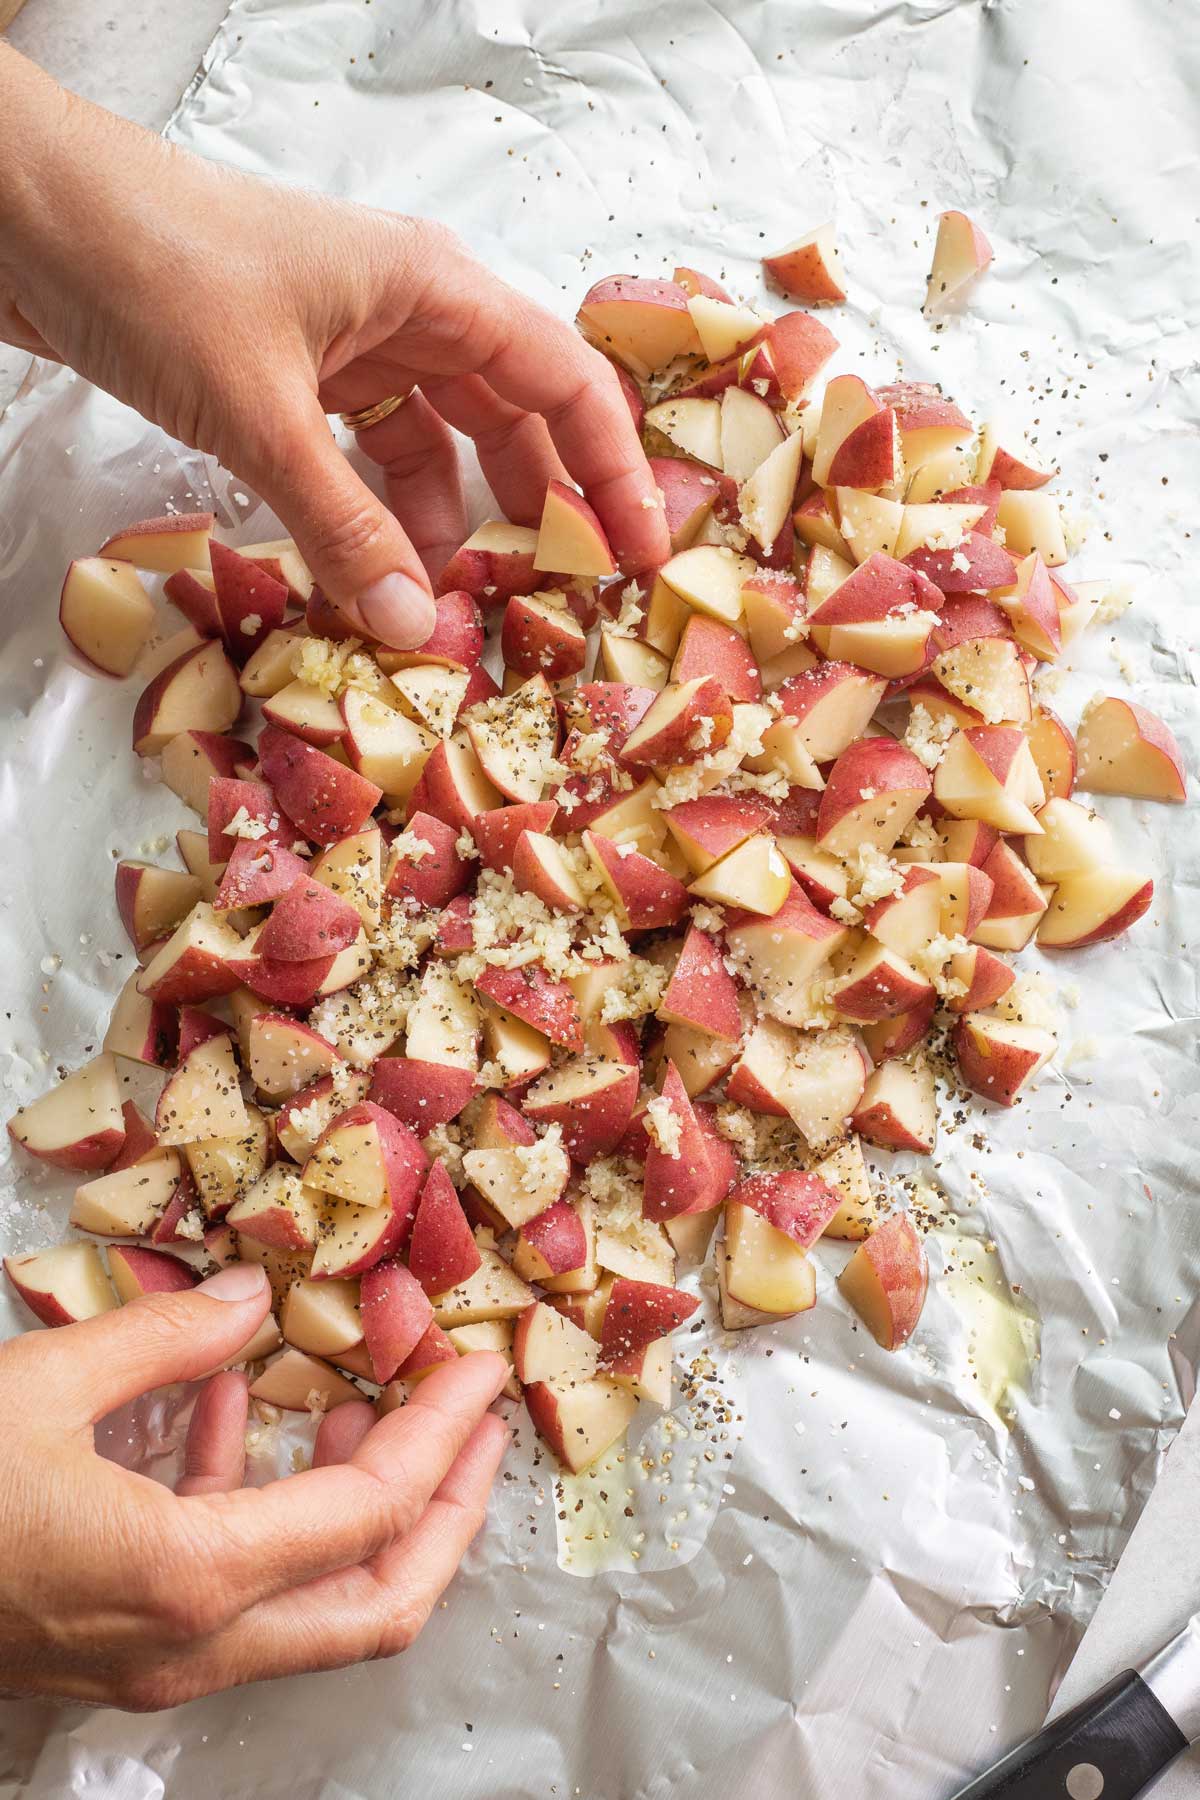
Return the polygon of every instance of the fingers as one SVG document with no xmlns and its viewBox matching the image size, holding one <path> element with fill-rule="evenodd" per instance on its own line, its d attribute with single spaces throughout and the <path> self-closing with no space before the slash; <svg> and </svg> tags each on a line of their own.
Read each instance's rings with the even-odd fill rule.
<svg viewBox="0 0 1200 1800">
<path fill-rule="evenodd" d="M 412 1532 L 375 1558 L 370 1578 L 384 1589 L 380 1622 L 383 1632 L 374 1654 L 388 1655 L 404 1648 L 422 1627 L 484 1521 L 490 1488 L 513 1436 L 506 1420 L 489 1413 L 479 1424 Z M 355 1609 L 365 1599 L 364 1584 L 353 1570 L 343 1602 L 346 1625 L 353 1630 Z"/>
<path fill-rule="evenodd" d="M 413 392 L 404 404 L 384 420 L 358 434 L 357 440 L 364 453 L 384 469 L 388 502 L 429 574 L 437 575 L 467 534 L 466 510 L 457 448 L 447 425 L 420 392 Z"/>
<path fill-rule="evenodd" d="M 245 1468 L 245 1435 L 248 1407 L 246 1375 L 235 1371 L 225 1371 L 211 1378 L 197 1398 L 189 1424 L 184 1453 L 184 1473 L 176 1485 L 176 1494 L 182 1497 L 237 1490 L 243 1483 Z"/>
<path fill-rule="evenodd" d="M 118 1309 L 25 1341 L 38 1360 L 38 1394 L 70 1424 L 89 1425 L 128 1400 L 166 1383 L 198 1378 L 232 1359 L 263 1322 L 270 1304 L 270 1287 L 264 1270 L 258 1264 L 236 1263 L 187 1292 L 148 1294 Z"/>
<path fill-rule="evenodd" d="M 356 629 L 393 647 L 412 648 L 426 640 L 436 622 L 429 579 L 418 553 L 396 517 L 355 472 L 335 442 L 315 394 L 297 389 L 289 400 L 282 396 L 280 416 L 287 422 L 276 437 L 265 437 L 259 424 L 245 434 L 250 447 L 237 466 L 277 514 L 295 540 L 323 592 Z"/>
<path fill-rule="evenodd" d="M 425 380 L 422 385 L 425 396 L 449 425 L 473 439 L 483 473 L 503 515 L 516 523 L 535 525 L 540 521 L 548 481 L 569 479 L 553 445 L 544 420 L 504 401 L 479 376 L 467 375 L 445 380 Z"/>
<path fill-rule="evenodd" d="M 575 331 L 528 302 L 517 299 L 505 326 L 493 332 L 499 347 L 478 371 L 503 399 L 526 411 L 542 414 L 563 463 L 601 519 L 618 562 L 627 573 L 637 573 L 666 559 L 670 553 L 669 537 L 659 495 L 637 431 L 614 370 L 600 353 L 585 344 Z"/>
<path fill-rule="evenodd" d="M 376 1422 L 376 1412 L 370 1401 L 348 1402 L 337 1407 L 323 1418 L 317 1432 L 311 1466 L 316 1469 L 347 1462 L 354 1456 L 366 1436 Z"/>
<path fill-rule="evenodd" d="M 428 1376 L 408 1404 L 372 1426 L 348 1462 L 316 1468 L 260 1488 L 189 1503 L 189 1527 L 193 1530 L 192 1505 L 206 1510 L 215 1563 L 242 1606 L 370 1558 L 412 1529 L 508 1376 L 507 1364 L 500 1357 L 479 1351 Z"/>
<path fill-rule="evenodd" d="M 402 1651 L 414 1642 L 485 1518 L 489 1490 L 512 1435 L 505 1421 L 486 1414 L 469 1436 L 421 1518 L 405 1538 L 374 1559 L 370 1567 L 353 1567 L 258 1603 L 163 1674 L 164 1690 L 148 1696 L 151 1706 L 172 1704 L 235 1683 L 338 1667 Z M 350 1403 L 329 1417 L 352 1410 Z"/>
</svg>

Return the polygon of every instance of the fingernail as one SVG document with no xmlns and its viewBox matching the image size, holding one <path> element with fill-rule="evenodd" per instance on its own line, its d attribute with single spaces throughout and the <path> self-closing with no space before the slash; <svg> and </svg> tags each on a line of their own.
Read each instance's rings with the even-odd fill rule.
<svg viewBox="0 0 1200 1800">
<path fill-rule="evenodd" d="M 267 1278 L 265 1271 L 260 1265 L 248 1262 L 240 1262 L 228 1265 L 199 1284 L 195 1291 L 208 1297 L 231 1303 L 243 1302 L 259 1295 Z"/>
<path fill-rule="evenodd" d="M 415 581 L 398 571 L 380 578 L 359 594 L 359 610 L 370 631 L 384 644 L 401 649 L 412 649 L 425 642 L 432 632 L 436 622 L 436 611 L 430 594 Z"/>
</svg>

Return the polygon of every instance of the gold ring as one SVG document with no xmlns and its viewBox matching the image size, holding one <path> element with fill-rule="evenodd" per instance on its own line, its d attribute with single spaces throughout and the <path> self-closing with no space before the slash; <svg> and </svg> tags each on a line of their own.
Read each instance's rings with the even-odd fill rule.
<svg viewBox="0 0 1200 1800">
<path fill-rule="evenodd" d="M 356 433 L 367 429 L 385 420 L 398 410 L 411 396 L 415 389 L 415 385 L 403 394 L 390 396 L 378 402 L 354 412 L 343 413 L 339 415 L 342 424 L 351 431 Z"/>
</svg>

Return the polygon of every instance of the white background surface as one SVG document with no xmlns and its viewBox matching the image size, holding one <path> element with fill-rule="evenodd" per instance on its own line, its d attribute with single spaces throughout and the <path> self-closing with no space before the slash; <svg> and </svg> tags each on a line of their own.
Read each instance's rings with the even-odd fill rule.
<svg viewBox="0 0 1200 1800">
<path fill-rule="evenodd" d="M 8 34 L 10 40 L 74 89 L 154 128 L 167 119 L 225 10 L 224 0 L 189 0 L 164 7 L 137 0 L 109 12 L 86 0 L 31 0 Z M 1168 1471 L 1068 1680 L 1069 1699 L 1076 1701 L 1134 1654 L 1150 1649 L 1182 1622 L 1182 1615 L 1200 1596 L 1200 1553 L 1195 1551 L 1194 1512 L 1200 1432 L 1195 1421 L 1172 1453 Z M 1160 1788 L 1162 1796 L 1200 1795 L 1200 1775 L 1194 1762 Z M 0 355 L 0 412 L 11 391 L 12 376 L 21 374 L 25 358 L 12 359 L 7 366 Z"/>
</svg>

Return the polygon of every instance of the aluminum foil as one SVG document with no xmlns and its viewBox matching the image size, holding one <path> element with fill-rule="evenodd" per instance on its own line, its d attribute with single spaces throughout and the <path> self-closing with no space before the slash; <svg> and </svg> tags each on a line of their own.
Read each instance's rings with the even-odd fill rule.
<svg viewBox="0 0 1200 1800">
<path fill-rule="evenodd" d="M 629 1454 L 596 1477 L 559 1484 L 523 1421 L 485 1530 L 420 1643 L 403 1661 L 243 1690 L 150 1718 L 29 1706 L 0 1708 L 0 1795 L 375 1800 L 402 1794 L 619 1800 L 803 1794 L 813 1800 L 943 1795 L 1040 1720 L 1191 1400 L 1200 1345 L 1195 1167 L 1200 1156 L 1195 813 L 1108 801 L 1123 857 L 1158 874 L 1154 912 L 1126 940 L 1044 964 L 1060 1015 L 1062 1058 L 1020 1108 L 951 1118 L 935 1159 L 932 1297 L 913 1347 L 889 1358 L 856 1328 L 833 1284 L 845 1251 L 822 1247 L 819 1306 L 805 1318 L 729 1339 L 708 1324 L 680 1342 L 675 1412 L 635 1420 Z M 1134 608 L 1075 648 L 1055 705 L 1072 723 L 1092 691 L 1131 692 L 1168 719 L 1200 773 L 1189 533 L 1200 469 L 1194 228 L 1200 29 L 1185 9 L 1115 0 L 1096 10 L 1062 0 L 796 4 L 794 0 L 427 0 L 238 0 L 168 129 L 175 141 L 243 168 L 450 222 L 493 268 L 567 315 L 595 275 L 694 263 L 759 296 L 758 256 L 827 217 L 837 218 L 851 296 L 833 317 L 844 369 L 937 380 L 978 419 L 1001 407 L 1057 457 L 1079 550 L 1069 573 L 1129 584 Z M 246 488 L 63 371 L 41 368 L 0 425 L 2 950 L 7 974 L 0 1061 L 10 1108 L 88 1054 L 130 962 L 108 894 L 113 856 L 151 854 L 178 821 L 176 799 L 143 777 L 126 750 L 134 686 L 91 680 L 64 655 L 53 612 L 62 567 L 127 518 L 211 499 L 246 540 L 273 534 Z M 998 254 L 965 315 L 934 331 L 918 313 L 937 211 L 962 206 L 983 225 Z M 20 1162 L 2 1170 L 0 1248 L 22 1250 L 62 1235 L 68 1184 Z M 156 1397 L 112 1425 L 109 1452 L 167 1478 L 186 1416 L 187 1394 Z M 266 1478 L 283 1448 L 266 1432 L 256 1446 L 255 1478 Z M 0 1332 L 29 1322 L 0 1294 Z"/>
</svg>

